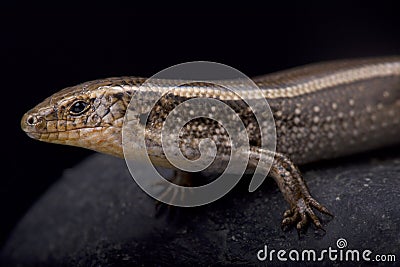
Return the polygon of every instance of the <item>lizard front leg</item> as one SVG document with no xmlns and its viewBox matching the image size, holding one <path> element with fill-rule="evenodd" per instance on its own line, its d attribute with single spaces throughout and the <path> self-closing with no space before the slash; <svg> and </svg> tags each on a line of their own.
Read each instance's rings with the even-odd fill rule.
<svg viewBox="0 0 400 267">
<path fill-rule="evenodd" d="M 304 229 L 310 219 L 318 229 L 323 229 L 319 219 L 315 214 L 312 208 L 314 208 L 323 213 L 333 216 L 328 210 L 328 209 L 312 197 L 306 184 L 299 170 L 289 158 L 279 153 L 275 153 L 273 162 L 268 175 L 272 177 L 276 182 L 285 199 L 290 204 L 290 209 L 284 212 L 282 223 L 282 227 L 290 226 L 295 224 L 298 231 Z M 260 153 L 265 153 L 258 149 L 257 150 L 253 150 L 250 156 L 250 163 L 258 162 L 260 158 Z"/>
</svg>

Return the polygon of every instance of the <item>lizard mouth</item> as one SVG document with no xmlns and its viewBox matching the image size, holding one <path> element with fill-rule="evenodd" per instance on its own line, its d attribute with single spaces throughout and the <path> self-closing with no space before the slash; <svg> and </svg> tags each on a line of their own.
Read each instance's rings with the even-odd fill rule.
<svg viewBox="0 0 400 267">
<path fill-rule="evenodd" d="M 35 139 L 40 139 L 40 135 L 42 134 L 35 132 L 26 132 L 26 133 L 30 138 Z"/>
</svg>

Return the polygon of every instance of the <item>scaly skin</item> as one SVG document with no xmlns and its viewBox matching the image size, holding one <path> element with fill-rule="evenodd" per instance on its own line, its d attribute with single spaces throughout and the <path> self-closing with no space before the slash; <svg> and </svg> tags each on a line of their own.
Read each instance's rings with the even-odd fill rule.
<svg viewBox="0 0 400 267">
<path fill-rule="evenodd" d="M 347 60 L 316 64 L 255 78 L 254 82 L 262 89 L 264 99 L 268 101 L 275 121 L 277 138 L 275 155 L 269 175 L 275 179 L 290 207 L 285 213 L 282 226 L 296 224 L 297 229 L 303 229 L 309 219 L 318 227 L 322 227 L 311 207 L 330 215 L 326 208 L 313 199 L 296 165 L 342 156 L 393 144 L 400 141 L 400 57 L 388 57 L 368 59 Z M 50 97 L 24 115 L 21 122 L 22 129 L 32 138 L 48 142 L 82 147 L 123 158 L 122 139 L 122 126 L 129 102 L 145 79 L 134 77 L 122 77 L 95 80 L 64 89 Z M 260 130 L 252 112 L 237 95 L 206 83 L 197 83 L 170 90 L 168 80 L 158 80 L 156 90 L 169 91 L 157 103 L 146 123 L 146 144 L 150 149 L 149 155 L 155 165 L 171 167 L 164 155 L 160 139 L 161 129 L 167 115 L 179 104 L 189 99 L 197 97 L 207 97 L 220 100 L 230 106 L 238 113 L 246 128 L 251 147 L 249 171 L 254 170 L 261 155 L 269 155 L 267 151 L 260 149 Z M 220 172 L 230 152 L 227 136 L 221 125 L 209 119 L 196 119 L 183 129 L 181 151 L 187 158 L 195 158 L 199 156 L 198 144 L 203 138 L 208 137 L 215 141 L 218 153 L 216 161 L 223 164 L 214 166 L 213 172 Z M 257 98 L 249 88 L 246 94 Z"/>
</svg>

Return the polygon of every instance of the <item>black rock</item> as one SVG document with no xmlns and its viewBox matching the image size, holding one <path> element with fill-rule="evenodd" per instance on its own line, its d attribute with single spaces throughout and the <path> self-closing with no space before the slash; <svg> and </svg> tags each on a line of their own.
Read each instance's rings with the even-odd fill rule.
<svg viewBox="0 0 400 267">
<path fill-rule="evenodd" d="M 271 263 L 268 259 L 261 263 L 256 254 L 267 245 L 268 252 L 274 249 L 273 262 L 279 265 L 286 263 L 277 260 L 277 250 L 286 250 L 285 258 L 292 249 L 298 251 L 314 249 L 319 257 L 321 251 L 328 248 L 337 249 L 337 241 L 341 238 L 346 240 L 348 246 L 338 251 L 356 250 L 360 251 L 360 262 L 351 262 L 356 265 L 363 263 L 362 254 L 364 250 L 372 250 L 371 260 L 378 254 L 393 254 L 400 262 L 400 152 L 384 150 L 333 161 L 314 164 L 302 168 L 305 178 L 314 197 L 329 208 L 335 215 L 334 219 L 318 214 L 327 232 L 317 231 L 312 225 L 299 237 L 295 229 L 280 230 L 281 215 L 288 206 L 273 181 L 269 179 L 254 193 L 247 192 L 249 179 L 243 179 L 236 188 L 221 199 L 208 205 L 194 208 L 175 208 L 169 209 L 164 206 L 156 213 L 155 200 L 146 195 L 131 178 L 124 161 L 97 153 L 69 171 L 35 204 L 17 226 L 1 253 L 1 263 L 5 266 L 106 266 L 157 265 L 254 265 Z M 324 265 L 333 265 L 325 254 Z M 317 263 L 303 261 L 309 265 L 321 265 Z M 350 263 L 344 261 L 335 263 Z"/>
</svg>

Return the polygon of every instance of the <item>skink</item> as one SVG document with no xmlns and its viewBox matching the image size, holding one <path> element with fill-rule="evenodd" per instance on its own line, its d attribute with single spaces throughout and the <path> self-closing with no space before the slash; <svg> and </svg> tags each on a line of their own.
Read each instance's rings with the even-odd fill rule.
<svg viewBox="0 0 400 267">
<path fill-rule="evenodd" d="M 306 163 L 343 156 L 397 143 L 400 139 L 400 56 L 391 57 L 344 60 L 309 65 L 255 78 L 254 81 L 262 91 L 262 95 L 269 103 L 276 124 L 276 151 L 269 175 L 274 178 L 290 207 L 284 214 L 282 226 L 293 225 L 300 230 L 311 220 L 319 229 L 322 225 L 312 209 L 328 214 L 332 213 L 312 197 L 297 166 Z M 135 92 L 146 79 L 135 77 L 119 77 L 91 81 L 61 90 L 48 98 L 24 115 L 21 122 L 22 129 L 32 138 L 47 142 L 83 147 L 115 156 L 123 157 L 122 142 L 122 127 L 128 105 Z M 168 113 L 179 104 L 191 98 L 204 97 L 217 99 L 231 106 L 240 114 L 248 133 L 251 147 L 250 162 L 257 162 L 261 154 L 259 132 L 255 127 L 254 116 L 244 107 L 242 111 L 237 108 L 243 106 L 237 95 L 224 92 L 205 83 L 183 87 L 168 91 L 145 122 L 147 142 L 154 148 L 162 147 L 158 134 Z M 194 122 L 182 136 L 184 143 L 196 150 L 200 139 L 210 136 L 218 148 L 225 146 L 224 132 L 221 126 L 206 119 Z M 156 165 L 170 166 L 161 149 L 153 149 L 150 156 Z M 158 86 L 160 91 L 169 82 L 160 80 Z M 216 160 L 225 156 L 223 151 L 217 155 Z"/>
</svg>

